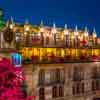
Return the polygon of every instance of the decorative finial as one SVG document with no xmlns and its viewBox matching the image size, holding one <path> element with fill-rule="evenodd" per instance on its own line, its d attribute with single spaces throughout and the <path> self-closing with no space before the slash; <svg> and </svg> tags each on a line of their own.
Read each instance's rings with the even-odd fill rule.
<svg viewBox="0 0 100 100">
<path fill-rule="evenodd" d="M 13 18 L 11 15 L 11 23 L 13 24 L 14 23 Z"/>
<path fill-rule="evenodd" d="M 67 24 L 65 24 L 65 29 L 67 29 Z"/>
<path fill-rule="evenodd" d="M 74 35 L 77 36 L 79 35 L 78 29 L 76 24 L 75 28 Z"/>
<path fill-rule="evenodd" d="M 25 21 L 26 26 L 28 23 L 29 25 L 29 22 L 27 18 Z"/>
<path fill-rule="evenodd" d="M 67 24 L 65 24 L 64 35 L 68 35 L 69 33 L 67 29 Z"/>
<path fill-rule="evenodd" d="M 40 25 L 40 27 L 43 27 L 44 25 L 43 20 L 41 20 Z"/>
<path fill-rule="evenodd" d="M 9 20 L 7 20 L 6 25 L 6 27 L 9 27 Z"/>
<path fill-rule="evenodd" d="M 77 24 L 75 27 L 75 31 L 78 31 Z"/>
<path fill-rule="evenodd" d="M 56 28 L 56 25 L 54 21 L 53 24 L 53 28 Z"/>
<path fill-rule="evenodd" d="M 97 36 L 97 34 L 94 26 L 93 33 L 93 37 L 96 38 Z"/>
<path fill-rule="evenodd" d="M 93 33 L 96 33 L 95 27 L 94 26 Z"/>
<path fill-rule="evenodd" d="M 89 31 L 88 30 L 86 26 L 85 28 L 85 32 Z"/>
</svg>

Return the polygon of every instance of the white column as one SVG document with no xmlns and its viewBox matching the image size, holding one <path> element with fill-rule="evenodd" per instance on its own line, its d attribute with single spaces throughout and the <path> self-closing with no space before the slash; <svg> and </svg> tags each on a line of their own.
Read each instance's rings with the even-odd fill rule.
<svg viewBox="0 0 100 100">
<path fill-rule="evenodd" d="M 0 36 L 0 47 L 3 48 L 4 46 L 3 34 L 1 31 Z"/>
<path fill-rule="evenodd" d="M 84 67 L 84 79 L 85 81 L 84 80 L 85 86 L 84 84 L 85 92 L 87 92 L 91 91 L 91 71 L 92 65 L 88 63 L 87 63 L 83 65 L 87 67 Z"/>
<path fill-rule="evenodd" d="M 45 83 L 47 83 L 47 85 L 50 81 L 50 71 L 49 70 L 45 70 Z"/>
</svg>

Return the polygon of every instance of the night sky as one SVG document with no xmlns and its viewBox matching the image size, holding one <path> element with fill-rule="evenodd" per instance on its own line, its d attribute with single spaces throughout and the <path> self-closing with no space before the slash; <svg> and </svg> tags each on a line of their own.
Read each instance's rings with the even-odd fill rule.
<svg viewBox="0 0 100 100">
<path fill-rule="evenodd" d="M 5 19 L 11 18 L 9 17 L 12 16 L 16 22 L 24 23 L 25 19 L 29 19 L 29 22 L 33 24 L 39 24 L 41 20 L 43 20 L 45 25 L 52 25 L 53 22 L 55 22 L 57 27 L 64 27 L 64 24 L 67 24 L 69 28 L 74 28 L 76 24 L 77 25 L 79 29 L 84 29 L 85 26 L 87 26 L 90 32 L 91 32 L 94 27 L 95 27 L 97 32 L 100 38 L 100 0 L 0 0 L 0 7 L 4 9 L 5 13 Z"/>
</svg>

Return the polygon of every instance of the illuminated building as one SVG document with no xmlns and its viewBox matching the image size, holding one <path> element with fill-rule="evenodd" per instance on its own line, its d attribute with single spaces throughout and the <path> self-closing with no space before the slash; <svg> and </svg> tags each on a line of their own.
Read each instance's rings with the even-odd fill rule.
<svg viewBox="0 0 100 100">
<path fill-rule="evenodd" d="M 28 95 L 32 94 L 36 95 L 36 100 L 45 100 L 56 99 L 63 100 L 61 99 L 70 100 L 96 100 L 93 98 L 99 98 L 100 96 L 100 43 L 100 38 L 98 38 L 95 29 L 93 31 L 92 35 L 90 35 L 88 30 L 86 26 L 84 30 L 79 30 L 77 26 L 76 26 L 74 30 L 67 27 L 67 25 L 66 24 L 64 28 L 57 28 L 55 24 L 56 23 L 53 23 L 53 27 L 44 26 L 42 21 L 40 25 L 32 25 L 27 22 L 26 20 L 25 24 L 19 24 L 14 22 L 12 17 L 11 20 L 6 23 L 5 27 L 2 28 L 0 34 L 0 43 L 1 51 L 11 50 L 13 49 L 20 53 L 22 55 L 23 61 L 23 68 L 24 68 L 27 81 L 27 86 L 28 84 L 27 91 Z"/>
</svg>

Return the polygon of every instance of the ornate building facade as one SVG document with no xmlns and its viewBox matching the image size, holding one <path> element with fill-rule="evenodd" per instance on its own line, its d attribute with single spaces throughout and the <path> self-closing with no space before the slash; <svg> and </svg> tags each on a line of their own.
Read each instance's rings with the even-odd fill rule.
<svg viewBox="0 0 100 100">
<path fill-rule="evenodd" d="M 22 55 L 23 60 L 22 58 L 23 63 L 24 73 L 26 76 L 27 90 L 27 94 L 30 95 L 34 95 L 36 96 L 36 100 L 67 100 L 94 100 L 99 99 L 100 95 L 100 40 L 97 36 L 95 29 L 94 29 L 92 34 L 90 36 L 88 29 L 83 30 L 79 30 L 76 25 L 75 30 L 67 28 L 66 24 L 64 28 L 57 28 L 55 24 L 56 23 L 53 23 L 53 27 L 44 26 L 42 21 L 40 25 L 30 25 L 27 20 L 24 24 L 19 24 L 14 22 L 12 18 L 4 24 L 3 19 L 3 13 L 1 9 L 0 11 L 0 45 L 1 55 L 6 56 L 5 52 L 11 51 L 8 54 L 10 58 L 13 49 L 14 50 Z"/>
</svg>

